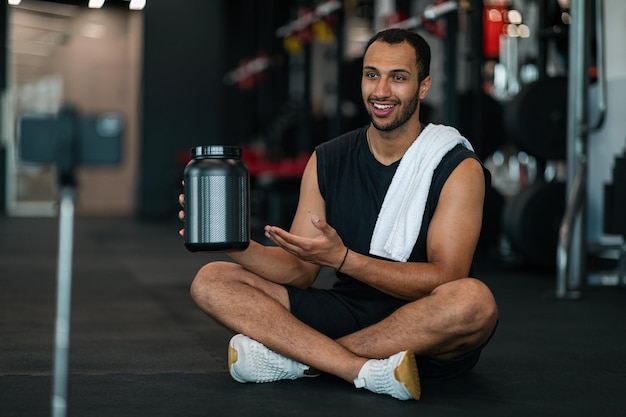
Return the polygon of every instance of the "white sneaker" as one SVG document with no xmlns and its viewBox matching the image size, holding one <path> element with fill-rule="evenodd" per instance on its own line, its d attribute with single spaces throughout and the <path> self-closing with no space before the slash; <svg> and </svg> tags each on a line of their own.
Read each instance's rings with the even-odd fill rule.
<svg viewBox="0 0 626 417">
<path fill-rule="evenodd" d="M 372 359 L 366 362 L 361 369 L 357 378 L 353 381 L 357 388 L 365 388 L 375 393 L 392 395 L 392 397 L 402 400 L 407 400 L 411 399 L 420 400 L 421 392 L 419 377 L 415 357 L 413 353 L 409 351 L 404 351 L 382 360 Z"/>
<path fill-rule="evenodd" d="M 292 380 L 304 377 L 318 376 L 319 373 L 312 374 L 304 372 L 311 370 L 308 366 L 281 355 L 271 350 L 264 345 L 242 334 L 237 334 L 231 338 L 228 351 L 228 358 L 229 372 L 234 380 L 241 383 L 252 382 L 259 383 L 272 382 L 280 380 L 288 379 Z"/>
</svg>

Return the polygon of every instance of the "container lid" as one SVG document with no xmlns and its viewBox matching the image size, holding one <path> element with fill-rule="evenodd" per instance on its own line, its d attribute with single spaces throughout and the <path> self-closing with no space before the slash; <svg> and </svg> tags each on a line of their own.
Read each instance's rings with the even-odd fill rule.
<svg viewBox="0 0 626 417">
<path fill-rule="evenodd" d="M 242 152 L 241 148 L 238 146 L 212 145 L 206 146 L 198 146 L 191 148 L 191 159 L 214 158 L 241 158 Z"/>
</svg>

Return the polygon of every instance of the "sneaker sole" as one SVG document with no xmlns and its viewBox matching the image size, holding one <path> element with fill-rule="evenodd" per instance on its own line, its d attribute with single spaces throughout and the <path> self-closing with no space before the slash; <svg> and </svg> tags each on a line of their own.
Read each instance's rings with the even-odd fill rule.
<svg viewBox="0 0 626 417">
<path fill-rule="evenodd" d="M 421 396 L 421 388 L 417 366 L 415 357 L 413 353 L 408 350 L 394 371 L 394 375 L 397 380 L 402 383 L 415 400 L 419 400 Z"/>
<path fill-rule="evenodd" d="M 235 362 L 236 363 L 238 359 L 238 353 L 236 349 L 234 348 L 232 338 L 230 344 L 229 342 L 228 353 L 228 366 L 229 372 L 232 378 L 236 381 L 242 383 L 248 382 L 242 379 L 234 373 L 232 368 Z"/>
<path fill-rule="evenodd" d="M 228 363 L 229 369 L 231 369 L 233 364 L 237 361 L 238 357 L 238 354 L 234 347 L 231 345 L 229 345 L 228 354 Z"/>
</svg>

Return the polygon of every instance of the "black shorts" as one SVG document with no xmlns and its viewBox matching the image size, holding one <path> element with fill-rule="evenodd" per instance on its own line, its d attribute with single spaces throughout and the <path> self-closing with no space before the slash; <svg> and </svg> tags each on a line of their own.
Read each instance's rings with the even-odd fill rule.
<svg viewBox="0 0 626 417">
<path fill-rule="evenodd" d="M 316 288 L 302 289 L 286 286 L 291 304 L 291 312 L 301 321 L 322 333 L 334 339 L 350 334 L 383 320 L 400 307 L 405 305 L 407 301 L 390 297 L 371 299 L 355 299 L 336 291 Z M 482 346 L 477 349 L 452 360 L 442 360 L 420 356 L 416 356 L 420 377 L 424 379 L 446 379 L 461 376 L 471 371 L 478 361 L 485 342 Z"/>
</svg>

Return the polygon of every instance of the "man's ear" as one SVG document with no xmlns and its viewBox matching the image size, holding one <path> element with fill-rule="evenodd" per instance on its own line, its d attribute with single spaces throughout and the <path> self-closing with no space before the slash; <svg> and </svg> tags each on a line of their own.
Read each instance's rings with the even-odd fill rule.
<svg viewBox="0 0 626 417">
<path fill-rule="evenodd" d="M 422 80 L 419 86 L 419 99 L 422 100 L 426 97 L 428 93 L 431 86 L 432 81 L 430 76 L 428 76 L 423 80 Z"/>
</svg>

